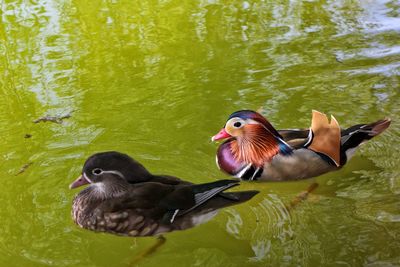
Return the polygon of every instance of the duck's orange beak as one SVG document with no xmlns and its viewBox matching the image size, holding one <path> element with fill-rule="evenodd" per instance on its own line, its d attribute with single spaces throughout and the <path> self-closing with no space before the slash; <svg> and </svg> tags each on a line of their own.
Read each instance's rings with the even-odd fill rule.
<svg viewBox="0 0 400 267">
<path fill-rule="evenodd" d="M 218 134 L 214 135 L 211 139 L 213 141 L 215 141 L 228 138 L 232 136 L 226 132 L 225 129 L 226 128 L 222 128 Z"/>
<path fill-rule="evenodd" d="M 80 175 L 74 182 L 69 185 L 69 188 L 72 189 L 79 187 L 86 184 L 89 184 L 89 181 L 82 175 Z"/>
</svg>

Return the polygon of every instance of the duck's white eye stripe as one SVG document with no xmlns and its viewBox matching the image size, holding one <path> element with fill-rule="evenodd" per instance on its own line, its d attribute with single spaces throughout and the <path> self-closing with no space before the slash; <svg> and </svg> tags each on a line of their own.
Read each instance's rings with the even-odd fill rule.
<svg viewBox="0 0 400 267">
<path fill-rule="evenodd" d="M 260 124 L 263 125 L 261 123 L 252 119 L 248 119 L 246 120 L 248 124 Z"/>
<path fill-rule="evenodd" d="M 234 117 L 227 121 L 226 125 L 228 125 L 235 128 L 240 128 L 246 124 L 247 122 L 247 120 L 244 120 L 240 118 L 236 117 Z"/>
<path fill-rule="evenodd" d="M 101 172 L 106 174 L 109 173 L 114 174 L 118 176 L 119 176 L 119 177 L 124 179 L 125 178 L 123 174 L 121 172 L 114 170 L 110 170 L 106 171 L 103 171 Z"/>
</svg>

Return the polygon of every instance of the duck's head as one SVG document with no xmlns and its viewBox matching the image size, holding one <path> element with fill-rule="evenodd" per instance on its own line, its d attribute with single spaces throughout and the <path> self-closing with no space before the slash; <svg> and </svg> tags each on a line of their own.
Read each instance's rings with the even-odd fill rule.
<svg viewBox="0 0 400 267">
<path fill-rule="evenodd" d="M 287 153 L 292 150 L 282 140 L 281 136 L 273 126 L 260 114 L 251 110 L 241 110 L 235 112 L 230 115 L 225 125 L 220 132 L 212 137 L 212 141 L 227 139 L 229 140 L 225 144 L 220 146 L 217 157 L 221 162 L 227 154 L 232 154 L 235 160 L 246 164 L 250 163 L 256 166 L 262 166 L 266 161 L 270 161 L 278 153 Z M 225 148 L 229 151 L 224 151 Z"/>
<path fill-rule="evenodd" d="M 220 131 L 220 132 L 212 137 L 212 141 L 223 140 L 223 139 L 232 138 L 232 137 L 237 139 L 249 137 L 252 135 L 256 136 L 264 133 L 265 132 L 270 134 L 274 136 L 280 137 L 279 133 L 275 129 L 262 115 L 254 111 L 250 110 L 241 110 L 235 112 L 230 115 L 224 127 Z"/>
<path fill-rule="evenodd" d="M 151 177 L 151 174 L 146 170 L 144 166 L 127 155 L 119 152 L 110 151 L 108 152 L 103 152 L 94 154 L 87 159 L 83 167 L 81 175 L 70 185 L 71 189 L 87 184 L 98 183 L 115 180 L 119 178 L 129 183 L 136 183 L 146 181 Z"/>
</svg>

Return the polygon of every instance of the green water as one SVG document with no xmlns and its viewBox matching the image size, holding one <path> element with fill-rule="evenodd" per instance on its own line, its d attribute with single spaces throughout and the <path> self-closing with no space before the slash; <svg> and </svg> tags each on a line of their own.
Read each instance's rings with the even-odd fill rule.
<svg viewBox="0 0 400 267">
<path fill-rule="evenodd" d="M 198 183 L 227 178 L 215 165 L 216 145 L 210 142 L 210 137 L 220 130 L 229 114 L 235 110 L 264 108 L 266 117 L 278 128 L 309 127 L 312 108 L 335 116 L 343 126 L 389 117 L 394 119 L 390 129 L 361 148 L 349 164 L 340 171 L 302 182 L 280 183 L 243 183 L 240 189 L 257 189 L 262 192 L 248 203 L 224 210 L 210 222 L 193 229 L 166 234 L 167 242 L 156 253 L 140 262 L 143 266 L 400 266 L 400 143 L 400 4 L 397 0 L 283 1 L 176 1 L 170 0 L 158 1 L 0 0 L 0 180 L 0 266 L 128 266 L 134 257 L 154 242 L 154 238 L 127 238 L 81 230 L 70 219 L 71 200 L 78 190 L 68 190 L 68 184 L 78 176 L 85 158 L 97 151 L 118 150 L 130 154 L 154 172 L 174 175 Z M 289 212 L 284 206 L 315 180 L 320 185 L 308 199 Z M 33 124 L 34 120 L 45 115 L 63 115 L 71 112 L 72 116 L 59 125 L 51 122 Z M 19 174 L 21 167 L 33 163 Z"/>
</svg>

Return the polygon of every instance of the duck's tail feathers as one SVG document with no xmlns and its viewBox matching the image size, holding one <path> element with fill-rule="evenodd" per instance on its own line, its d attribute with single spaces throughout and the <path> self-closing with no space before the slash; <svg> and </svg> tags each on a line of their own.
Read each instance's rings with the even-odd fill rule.
<svg viewBox="0 0 400 267">
<path fill-rule="evenodd" d="M 365 126 L 366 130 L 367 128 L 371 128 L 371 132 L 370 134 L 371 138 L 374 136 L 378 135 L 384 131 L 390 126 L 391 122 L 392 121 L 388 118 L 386 118 L 367 125 Z"/>
<path fill-rule="evenodd" d="M 240 185 L 240 181 L 236 180 L 221 180 L 219 181 L 203 184 L 193 185 L 192 189 L 194 193 L 195 205 L 190 208 L 186 210 L 181 211 L 178 215 L 179 216 L 183 215 L 197 208 L 207 210 L 216 210 L 225 207 L 238 204 L 246 201 L 250 199 L 260 191 L 250 191 L 228 192 L 222 192 L 232 187 Z"/>
<path fill-rule="evenodd" d="M 257 194 L 260 192 L 255 190 L 254 190 L 250 190 L 248 191 L 226 192 L 219 193 L 216 197 L 212 198 L 211 200 L 204 204 L 202 208 L 206 210 L 209 209 L 216 210 L 227 207 L 237 205 L 241 203 L 245 202 L 251 199 Z"/>
<path fill-rule="evenodd" d="M 232 205 L 237 204 L 248 201 L 249 200 L 259 193 L 259 191 L 255 190 L 251 190 L 247 191 L 229 192 L 223 192 L 219 194 L 219 196 L 228 200 L 232 201 Z"/>
<path fill-rule="evenodd" d="M 247 201 L 251 198 L 260 191 L 250 191 L 228 192 L 223 192 L 232 187 L 240 185 L 240 181 L 236 180 L 224 179 L 226 180 L 221 180 L 214 182 L 204 184 L 194 185 L 193 190 L 195 198 L 196 205 L 194 206 L 199 206 L 204 203 L 210 200 L 215 199 L 222 199 L 226 201 L 232 202 L 232 205 Z"/>
<path fill-rule="evenodd" d="M 341 166 L 354 154 L 355 148 L 374 137 L 380 134 L 384 131 L 390 126 L 391 120 L 388 118 L 382 119 L 372 123 L 368 124 L 361 124 L 355 125 L 346 129 L 341 132 Z"/>
</svg>

